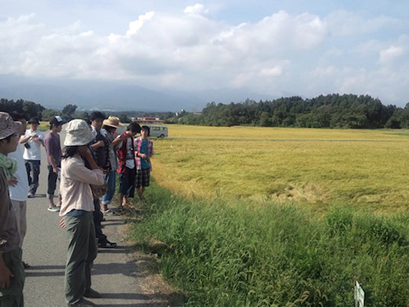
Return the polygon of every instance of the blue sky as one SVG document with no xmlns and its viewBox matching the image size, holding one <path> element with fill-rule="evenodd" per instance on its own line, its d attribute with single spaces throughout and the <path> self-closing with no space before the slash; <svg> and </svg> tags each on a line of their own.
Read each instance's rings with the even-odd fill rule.
<svg viewBox="0 0 409 307">
<path fill-rule="evenodd" d="M 247 93 L 247 98 L 268 99 L 294 95 L 310 98 L 321 94 L 340 93 L 367 94 L 380 99 L 385 104 L 405 105 L 409 100 L 409 21 L 407 17 L 409 1 L 397 0 L 392 1 L 312 1 L 290 0 L 285 1 L 229 0 L 207 1 L 136 1 L 118 0 L 114 1 L 12 0 L 0 0 L 0 74 L 35 78 L 94 80 L 121 80 L 151 89 L 193 92 L 235 91 Z M 208 98 L 217 101 L 217 96 Z"/>
</svg>

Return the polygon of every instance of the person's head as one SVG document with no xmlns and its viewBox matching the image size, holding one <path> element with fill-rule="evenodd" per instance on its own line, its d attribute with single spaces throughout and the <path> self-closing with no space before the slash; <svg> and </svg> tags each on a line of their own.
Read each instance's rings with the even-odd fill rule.
<svg viewBox="0 0 409 307">
<path fill-rule="evenodd" d="M 127 132 L 134 137 L 137 134 L 141 132 L 141 128 L 139 124 L 134 122 L 133 122 L 129 124 L 127 128 Z"/>
<path fill-rule="evenodd" d="M 62 126 L 65 123 L 63 119 L 59 116 L 55 116 L 50 120 L 49 124 L 50 130 L 53 132 L 57 132 L 57 133 L 61 132 Z"/>
<path fill-rule="evenodd" d="M 67 124 L 65 128 L 66 132 L 66 137 L 64 141 L 64 158 L 70 157 L 76 154 L 79 147 L 83 146 L 87 146 L 94 138 L 94 136 L 88 124 L 85 120 L 78 119 L 74 119 Z"/>
<path fill-rule="evenodd" d="M 104 120 L 103 123 L 103 127 L 106 131 L 110 133 L 114 133 L 118 127 L 122 127 L 125 126 L 121 123 L 120 122 L 119 118 L 114 116 L 109 116 L 108 119 Z"/>
<path fill-rule="evenodd" d="M 90 119 L 93 127 L 97 130 L 101 130 L 103 123 L 104 119 L 106 118 L 105 114 L 99 111 L 93 111 L 90 115 Z"/>
<path fill-rule="evenodd" d="M 25 114 L 15 111 L 9 113 L 13 120 L 14 121 L 18 121 L 22 124 L 19 133 L 20 135 L 25 134 L 25 132 L 27 128 L 27 118 Z"/>
<path fill-rule="evenodd" d="M 34 131 L 36 131 L 37 130 L 40 123 L 38 119 L 38 118 L 33 117 L 31 118 L 30 119 L 28 123 L 31 125 L 31 130 Z"/>
<path fill-rule="evenodd" d="M 141 137 L 144 139 L 148 138 L 150 134 L 150 127 L 145 125 L 141 127 Z"/>
<path fill-rule="evenodd" d="M 6 155 L 10 153 L 15 151 L 17 148 L 19 136 L 19 131 L 21 130 L 22 126 L 21 122 L 17 121 L 13 121 L 12 117 L 8 113 L 0 112 L 0 153 Z"/>
</svg>

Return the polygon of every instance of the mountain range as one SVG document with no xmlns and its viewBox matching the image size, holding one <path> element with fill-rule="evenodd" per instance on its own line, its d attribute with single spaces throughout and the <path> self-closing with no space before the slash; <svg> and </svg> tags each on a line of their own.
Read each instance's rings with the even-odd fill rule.
<svg viewBox="0 0 409 307">
<path fill-rule="evenodd" d="M 68 104 L 76 104 L 79 110 L 141 111 L 178 111 L 182 109 L 194 112 L 202 110 L 206 104 L 213 101 L 219 103 L 242 102 L 248 98 L 253 100 L 266 99 L 271 99 L 271 97 L 256 94 L 244 89 L 213 89 L 198 91 L 171 91 L 167 89 L 148 89 L 128 82 L 118 81 L 79 80 L 61 79 L 42 79 L 16 76 L 12 75 L 0 75 L 0 98 L 16 100 L 20 99 L 32 101 L 40 104 L 47 108 L 61 109 Z"/>
</svg>

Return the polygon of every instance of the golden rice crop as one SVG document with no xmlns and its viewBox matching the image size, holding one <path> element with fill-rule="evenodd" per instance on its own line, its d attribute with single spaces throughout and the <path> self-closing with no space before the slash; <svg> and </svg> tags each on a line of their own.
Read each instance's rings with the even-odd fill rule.
<svg viewBox="0 0 409 307">
<path fill-rule="evenodd" d="M 376 130 L 343 130 L 245 127 L 206 127 L 169 125 L 169 138 L 155 141 L 155 155 L 153 159 L 153 175 L 158 183 L 180 195 L 209 198 L 220 196 L 226 199 L 244 198 L 258 202 L 271 199 L 281 202 L 293 202 L 299 204 L 308 204 L 317 209 L 324 209 L 330 204 L 341 202 L 372 209 L 381 212 L 405 210 L 409 194 L 407 186 L 409 135 L 406 131 Z"/>
</svg>

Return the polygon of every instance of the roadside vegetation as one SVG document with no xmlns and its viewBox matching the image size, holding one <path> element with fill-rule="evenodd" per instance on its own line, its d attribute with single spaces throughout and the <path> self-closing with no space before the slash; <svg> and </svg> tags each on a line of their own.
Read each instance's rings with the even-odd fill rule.
<svg viewBox="0 0 409 307">
<path fill-rule="evenodd" d="M 145 251 L 157 254 L 160 260 L 160 270 L 166 280 L 185 294 L 184 299 L 173 304 L 177 306 L 349 306 L 353 306 L 354 275 L 358 278 L 366 293 L 365 306 L 409 306 L 409 288 L 408 229 L 409 215 L 381 217 L 345 206 L 330 207 L 326 213 L 318 215 L 312 211 L 293 204 L 280 205 L 268 200 L 261 207 L 245 201 L 235 200 L 229 203 L 218 198 L 208 201 L 200 199 L 189 200 L 175 195 L 154 183 L 147 191 L 148 202 L 142 206 L 142 220 L 132 226 L 134 236 Z"/>
</svg>

